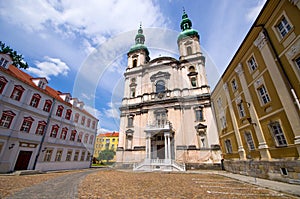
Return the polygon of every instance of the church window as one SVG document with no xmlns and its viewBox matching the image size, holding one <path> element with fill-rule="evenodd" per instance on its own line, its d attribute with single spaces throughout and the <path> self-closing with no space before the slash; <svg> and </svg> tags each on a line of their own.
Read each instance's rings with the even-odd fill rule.
<svg viewBox="0 0 300 199">
<path fill-rule="evenodd" d="M 195 110 L 195 113 L 196 121 L 203 121 L 204 120 L 203 113 L 203 109 L 199 109 Z"/>
<path fill-rule="evenodd" d="M 133 99 L 135 96 L 136 88 L 134 87 L 133 86 L 130 90 L 130 95 Z"/>
<path fill-rule="evenodd" d="M 189 71 L 190 73 L 195 72 L 195 67 L 194 66 L 190 66 L 189 69 Z"/>
<path fill-rule="evenodd" d="M 134 117 L 131 115 L 129 116 L 128 117 L 128 125 L 126 126 L 130 127 L 133 127 L 133 121 Z"/>
<path fill-rule="evenodd" d="M 133 59 L 133 67 L 137 67 L 137 59 Z"/>
<path fill-rule="evenodd" d="M 164 128 L 164 127 L 167 123 L 167 115 L 166 111 L 160 111 L 155 113 L 156 121 L 156 126 L 159 128 Z"/>
<path fill-rule="evenodd" d="M 190 79 L 192 87 L 196 87 L 197 86 L 197 82 L 196 77 L 193 77 Z"/>
<path fill-rule="evenodd" d="M 165 91 L 165 82 L 163 80 L 159 80 L 158 82 L 157 80 L 156 87 L 156 93 L 161 93 Z"/>
<path fill-rule="evenodd" d="M 191 55 L 192 53 L 192 49 L 189 45 L 187 48 L 187 55 Z"/>
</svg>

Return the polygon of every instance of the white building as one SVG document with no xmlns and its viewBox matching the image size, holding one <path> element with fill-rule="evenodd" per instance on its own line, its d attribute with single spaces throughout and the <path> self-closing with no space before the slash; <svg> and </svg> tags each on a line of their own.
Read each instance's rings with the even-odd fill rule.
<svg viewBox="0 0 300 199">
<path fill-rule="evenodd" d="M 135 44 L 128 53 L 128 65 L 124 74 L 125 78 L 125 82 L 124 97 L 122 101 L 121 111 L 119 143 L 117 151 L 117 166 L 124 167 L 132 167 L 136 170 L 185 170 L 185 166 L 189 167 L 198 167 L 205 165 L 212 165 L 220 163 L 220 150 L 218 136 L 212 114 L 210 96 L 210 88 L 207 82 L 205 66 L 205 58 L 201 52 L 198 32 L 192 28 L 192 23 L 184 11 L 180 25 L 182 30 L 177 40 L 180 56 L 179 60 L 171 57 L 161 57 L 150 60 L 148 48 L 144 45 L 145 38 L 141 26 L 135 38 Z"/>
<path fill-rule="evenodd" d="M 12 65 L 11 57 L 5 54 L 0 54 L 0 154 L 0 173 L 10 172 L 18 170 L 39 170 L 43 171 L 52 170 L 71 169 L 86 168 L 90 167 L 91 160 L 96 133 L 98 120 L 84 109 L 84 103 L 79 101 L 68 93 L 61 93 L 48 86 L 47 78 L 34 78 Z"/>
</svg>

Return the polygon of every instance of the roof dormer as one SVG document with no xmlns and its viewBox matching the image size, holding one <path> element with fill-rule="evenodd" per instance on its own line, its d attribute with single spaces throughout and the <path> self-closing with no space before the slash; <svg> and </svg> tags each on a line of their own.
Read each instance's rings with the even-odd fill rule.
<svg viewBox="0 0 300 199">
<path fill-rule="evenodd" d="M 62 93 L 58 95 L 66 102 L 70 103 L 71 98 L 71 94 L 69 93 Z"/>
<path fill-rule="evenodd" d="M 42 78 L 33 78 L 31 79 L 33 83 L 37 86 L 42 89 L 45 89 L 48 83 L 47 79 L 44 77 L 40 77 Z"/>
<path fill-rule="evenodd" d="M 75 107 L 77 107 L 78 99 L 76 98 L 72 98 L 70 101 L 71 104 Z"/>
<path fill-rule="evenodd" d="M 77 103 L 77 107 L 80 109 L 83 109 L 84 105 L 84 102 L 81 101 Z"/>
<path fill-rule="evenodd" d="M 9 65 L 11 65 L 13 62 L 10 56 L 7 54 L 0 53 L 0 66 L 4 68 L 8 69 Z"/>
</svg>

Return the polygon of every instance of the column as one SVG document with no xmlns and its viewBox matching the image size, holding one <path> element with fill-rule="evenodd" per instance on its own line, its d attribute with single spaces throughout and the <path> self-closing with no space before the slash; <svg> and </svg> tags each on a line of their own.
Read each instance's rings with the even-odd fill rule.
<svg viewBox="0 0 300 199">
<path fill-rule="evenodd" d="M 167 136 L 168 140 L 168 159 L 171 159 L 171 152 L 170 139 L 170 134 L 169 132 Z"/>
<path fill-rule="evenodd" d="M 254 43 L 254 44 L 260 51 L 272 80 L 283 107 L 285 111 L 295 137 L 294 138 L 295 142 L 294 140 L 295 145 L 297 145 L 298 154 L 300 154 L 300 132 L 299 111 L 298 113 L 291 93 L 291 88 L 288 87 L 283 79 L 284 77 L 280 71 L 277 63 L 269 46 L 270 45 L 265 45 L 268 43 L 268 39 L 265 35 L 263 31 L 261 31 Z"/>
<path fill-rule="evenodd" d="M 164 136 L 165 142 L 165 159 L 167 159 L 168 155 L 168 147 L 167 140 L 168 142 L 167 137 L 166 133 L 165 132 Z"/>
<path fill-rule="evenodd" d="M 226 98 L 227 99 L 230 113 L 233 124 L 234 131 L 238 146 L 238 152 L 241 160 L 245 160 L 246 158 L 245 151 L 243 147 L 241 137 L 239 131 L 238 126 L 235 115 L 231 101 L 228 89 L 227 83 L 224 83 L 223 88 L 225 90 Z"/>
<path fill-rule="evenodd" d="M 260 124 L 259 119 L 254 106 L 252 99 L 251 94 L 248 88 L 243 69 L 241 64 L 238 64 L 238 65 L 235 70 L 236 74 L 237 73 L 241 83 L 245 98 L 246 102 L 250 104 L 249 111 L 251 119 L 255 124 L 254 127 L 255 133 L 259 143 L 258 149 L 259 149 L 262 160 L 266 159 L 266 160 L 271 158 L 269 150 Z"/>
</svg>

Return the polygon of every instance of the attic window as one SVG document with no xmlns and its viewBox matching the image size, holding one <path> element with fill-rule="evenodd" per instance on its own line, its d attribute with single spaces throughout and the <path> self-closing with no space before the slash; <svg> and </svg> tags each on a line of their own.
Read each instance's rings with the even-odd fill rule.
<svg viewBox="0 0 300 199">
<path fill-rule="evenodd" d="M 9 61 L 3 58 L 1 58 L 0 62 L 0 66 L 4 67 L 5 69 Z"/>
<path fill-rule="evenodd" d="M 38 84 L 38 87 L 43 89 L 45 84 L 41 79 Z"/>
</svg>

